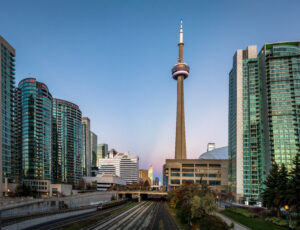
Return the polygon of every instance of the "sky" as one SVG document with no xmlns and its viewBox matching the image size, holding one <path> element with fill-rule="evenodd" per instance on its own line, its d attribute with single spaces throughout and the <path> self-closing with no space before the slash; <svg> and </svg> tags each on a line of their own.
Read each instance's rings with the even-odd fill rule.
<svg viewBox="0 0 300 230">
<path fill-rule="evenodd" d="M 177 86 L 176 81 L 172 79 L 171 70 L 177 61 L 180 17 L 183 17 L 184 43 L 184 61 L 190 65 L 190 76 L 184 81 L 187 152 L 188 158 L 196 158 L 205 151 L 208 142 L 215 142 L 217 147 L 227 146 L 228 139 L 228 74 L 232 66 L 232 59 L 236 49 L 244 49 L 250 45 L 257 45 L 259 50 L 265 43 L 284 41 L 300 40 L 300 0 L 253 0 L 249 1 L 241 0 L 166 1 L 161 0 L 29 0 L 0 0 L 0 33 L 16 50 L 16 83 L 27 77 L 33 77 L 47 85 L 53 97 L 73 102 L 79 106 L 83 115 L 91 118 L 91 130 L 98 135 L 98 143 L 106 143 L 120 152 L 127 152 L 139 156 L 141 169 L 153 165 L 155 176 L 161 177 L 162 166 L 166 158 L 175 158 L 176 94 Z"/>
</svg>

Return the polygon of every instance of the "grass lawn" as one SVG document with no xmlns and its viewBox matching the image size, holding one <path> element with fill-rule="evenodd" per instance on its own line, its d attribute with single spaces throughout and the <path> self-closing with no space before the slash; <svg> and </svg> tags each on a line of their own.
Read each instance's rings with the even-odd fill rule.
<svg viewBox="0 0 300 230">
<path fill-rule="evenodd" d="M 220 213 L 232 219 L 253 230 L 284 230 L 286 229 L 268 222 L 266 222 L 253 218 L 249 218 L 233 212 L 228 210 L 224 210 L 220 212 Z"/>
<path fill-rule="evenodd" d="M 181 222 L 179 218 L 177 217 L 174 209 L 170 208 L 168 204 L 167 203 L 165 204 L 168 210 L 171 215 L 175 220 L 178 226 L 179 226 L 181 230 L 189 230 L 189 226 L 186 224 Z"/>
<path fill-rule="evenodd" d="M 80 221 L 80 222 L 65 226 L 66 227 L 59 228 L 62 230 L 80 230 L 80 229 L 89 225 L 94 224 L 94 223 L 106 218 L 111 215 L 118 213 L 122 211 L 130 208 L 138 204 L 136 203 L 131 203 L 129 204 L 124 206 L 116 210 L 106 213 L 103 215 L 92 218 L 86 220 Z"/>
</svg>

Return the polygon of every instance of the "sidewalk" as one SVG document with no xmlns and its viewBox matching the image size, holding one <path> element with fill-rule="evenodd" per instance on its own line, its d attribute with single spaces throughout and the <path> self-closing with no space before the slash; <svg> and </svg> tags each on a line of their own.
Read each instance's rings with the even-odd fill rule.
<svg viewBox="0 0 300 230">
<path fill-rule="evenodd" d="M 217 213 L 213 213 L 217 216 L 218 216 L 230 226 L 232 222 L 233 224 L 234 222 L 234 230 L 250 230 L 250 229 L 235 221 L 221 214 L 216 212 Z"/>
</svg>

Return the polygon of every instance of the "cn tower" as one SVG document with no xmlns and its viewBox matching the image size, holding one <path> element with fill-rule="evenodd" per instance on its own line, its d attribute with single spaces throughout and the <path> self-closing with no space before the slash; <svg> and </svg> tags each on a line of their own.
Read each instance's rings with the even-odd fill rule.
<svg viewBox="0 0 300 230">
<path fill-rule="evenodd" d="M 177 80 L 177 110 L 176 129 L 175 152 L 175 159 L 186 159 L 186 146 L 185 127 L 184 104 L 184 79 L 188 78 L 190 68 L 187 64 L 183 62 L 183 45 L 184 47 L 183 39 L 183 35 L 182 20 L 181 18 L 181 23 L 180 30 L 178 48 L 179 46 L 179 56 L 178 61 L 172 69 L 172 75 L 175 80 Z"/>
</svg>

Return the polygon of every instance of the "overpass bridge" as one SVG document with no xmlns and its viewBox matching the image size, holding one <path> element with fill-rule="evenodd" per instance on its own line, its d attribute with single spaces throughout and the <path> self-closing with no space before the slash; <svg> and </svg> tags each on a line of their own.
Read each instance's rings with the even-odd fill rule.
<svg viewBox="0 0 300 230">
<path fill-rule="evenodd" d="M 154 199 L 166 199 L 167 195 L 167 192 L 157 191 L 138 190 L 137 190 L 126 190 L 122 191 L 117 191 L 117 195 L 118 199 L 127 198 L 131 199 L 136 198 L 137 198 L 140 203 L 141 200 Z"/>
</svg>

